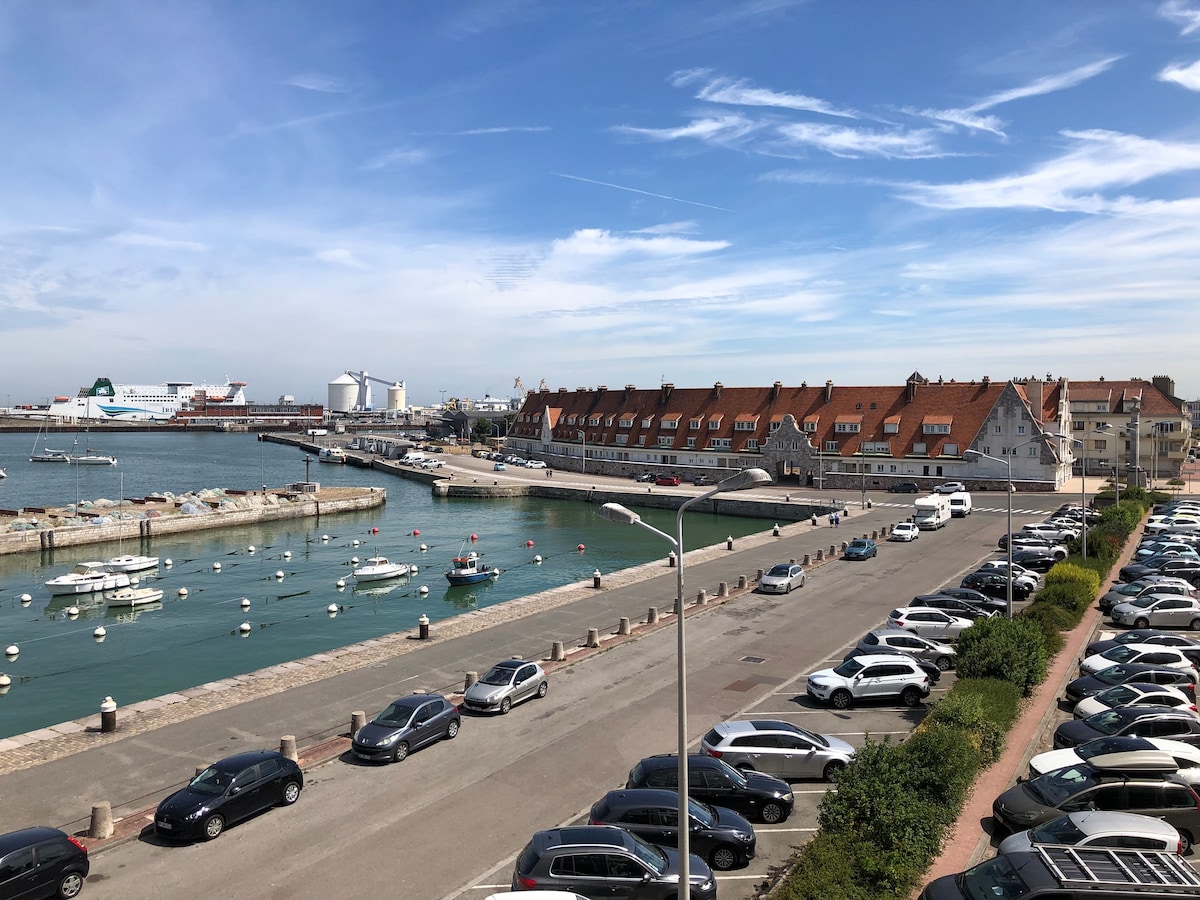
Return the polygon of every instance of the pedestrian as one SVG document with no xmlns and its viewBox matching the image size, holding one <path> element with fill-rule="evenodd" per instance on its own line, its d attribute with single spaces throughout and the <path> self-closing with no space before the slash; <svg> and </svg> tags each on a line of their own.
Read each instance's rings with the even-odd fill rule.
<svg viewBox="0 0 1200 900">
<path fill-rule="evenodd" d="M 832 512 L 828 514 L 828 519 L 830 527 L 833 527 L 835 523 L 835 514 Z"/>
<path fill-rule="evenodd" d="M 833 523 L 835 528 L 840 527 L 840 517 L 836 512 L 833 517 Z"/>
</svg>

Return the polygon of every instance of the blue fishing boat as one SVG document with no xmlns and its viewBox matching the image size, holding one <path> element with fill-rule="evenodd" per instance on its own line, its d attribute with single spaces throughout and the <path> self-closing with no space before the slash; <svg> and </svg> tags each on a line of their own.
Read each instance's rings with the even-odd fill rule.
<svg viewBox="0 0 1200 900">
<path fill-rule="evenodd" d="M 469 585 L 479 583 L 498 576 L 500 571 L 480 566 L 481 561 L 479 555 L 472 550 L 468 555 L 454 558 L 452 562 L 452 568 L 444 573 L 451 586 Z"/>
</svg>

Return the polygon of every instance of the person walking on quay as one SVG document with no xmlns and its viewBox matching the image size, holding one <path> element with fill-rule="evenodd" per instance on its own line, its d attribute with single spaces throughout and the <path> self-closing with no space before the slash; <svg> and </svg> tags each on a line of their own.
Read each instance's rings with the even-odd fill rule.
<svg viewBox="0 0 1200 900">
<path fill-rule="evenodd" d="M 834 528 L 840 527 L 840 516 L 836 513 L 834 513 L 832 519 Z"/>
</svg>

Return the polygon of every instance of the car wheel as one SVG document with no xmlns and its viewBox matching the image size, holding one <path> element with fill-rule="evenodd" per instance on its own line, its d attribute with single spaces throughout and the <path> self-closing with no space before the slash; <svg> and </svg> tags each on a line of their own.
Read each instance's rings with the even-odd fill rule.
<svg viewBox="0 0 1200 900">
<path fill-rule="evenodd" d="M 834 692 L 830 698 L 830 703 L 835 709 L 844 710 L 850 707 L 852 700 L 852 696 L 849 691 L 842 689 Z"/>
<path fill-rule="evenodd" d="M 1134 623 L 1134 628 L 1139 629 L 1147 629 L 1149 626 L 1149 620 L 1145 618 L 1137 618 Z"/>
<path fill-rule="evenodd" d="M 446 737 L 448 739 L 454 739 L 460 731 L 460 721 L 457 719 L 453 719 L 447 724 Z"/>
<path fill-rule="evenodd" d="M 823 779 L 827 782 L 835 782 L 839 779 L 842 772 L 845 768 L 845 763 L 838 761 L 832 761 L 827 763 L 823 771 Z"/>
<path fill-rule="evenodd" d="M 76 897 L 82 889 L 84 881 L 83 876 L 79 873 L 73 872 L 63 875 L 58 884 L 58 897 L 67 899 Z"/>
<path fill-rule="evenodd" d="M 548 692 L 548 682 L 544 681 L 539 685 L 538 690 L 536 695 L 539 700 L 545 698 Z"/>
<path fill-rule="evenodd" d="M 953 664 L 950 658 L 945 656 L 935 659 L 935 664 L 940 671 L 944 672 L 949 670 Z"/>
<path fill-rule="evenodd" d="M 203 832 L 206 840 L 215 840 L 223 831 L 225 822 L 222 816 L 218 815 L 213 815 L 207 818 L 203 825 Z"/>
<path fill-rule="evenodd" d="M 792 586 L 790 582 L 788 582 L 785 586 L 785 594 L 789 594 L 792 590 Z"/>
<path fill-rule="evenodd" d="M 738 856 L 734 848 L 729 845 L 720 845 L 712 851 L 709 861 L 712 869 L 720 871 L 726 871 L 734 868 L 738 862 Z"/>
<path fill-rule="evenodd" d="M 301 788 L 299 783 L 295 781 L 289 781 L 284 788 L 282 796 L 282 803 L 285 805 L 292 805 L 297 801 L 300 795 Z"/>
<path fill-rule="evenodd" d="M 1196 631 L 1200 631 L 1200 618 L 1192 620 L 1189 626 L 1191 630 Z"/>
<path fill-rule="evenodd" d="M 392 761 L 397 763 L 403 761 L 407 756 L 409 752 L 409 746 L 407 742 L 400 742 L 394 749 L 392 755 Z"/>
<path fill-rule="evenodd" d="M 505 697 L 501 702 L 499 709 L 500 715 L 507 715 L 511 709 L 512 703 L 511 698 Z"/>
<path fill-rule="evenodd" d="M 1181 855 L 1189 855 L 1193 846 L 1193 839 L 1191 833 L 1186 830 L 1180 829 L 1180 847 Z"/>
<path fill-rule="evenodd" d="M 761 811 L 761 817 L 763 822 L 767 824 L 776 824 L 784 820 L 784 813 L 783 809 L 779 804 L 772 802 L 768 802 L 763 807 Z"/>
<path fill-rule="evenodd" d="M 805 586 L 806 582 L 806 575 L 802 576 L 800 580 L 799 587 L 803 588 Z"/>
<path fill-rule="evenodd" d="M 914 707 L 918 705 L 921 698 L 920 691 L 916 688 L 910 686 L 903 691 L 901 695 L 901 701 L 905 707 Z"/>
</svg>

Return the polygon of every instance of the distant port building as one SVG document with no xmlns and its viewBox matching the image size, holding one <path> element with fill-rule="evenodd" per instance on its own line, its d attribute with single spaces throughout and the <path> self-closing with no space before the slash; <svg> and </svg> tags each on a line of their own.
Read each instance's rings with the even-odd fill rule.
<svg viewBox="0 0 1200 900">
<path fill-rule="evenodd" d="M 1177 474 L 1190 446 L 1190 418 L 1169 376 L 1125 380 L 1071 381 L 1064 377 L 932 381 L 915 371 L 901 385 L 863 386 L 818 385 L 747 387 L 680 388 L 666 383 L 656 389 L 544 388 L 527 393 L 504 443 L 514 452 L 560 469 L 612 475 L 677 474 L 686 479 L 700 475 L 718 479 L 746 466 L 762 466 L 778 481 L 822 489 L 881 490 L 900 482 L 914 482 L 923 490 L 945 481 L 963 481 L 974 490 L 1003 490 L 1010 465 L 1017 491 L 1056 491 L 1086 464 L 1086 474 L 1162 481 Z M 996 459 L 964 460 L 968 448 Z"/>
</svg>

